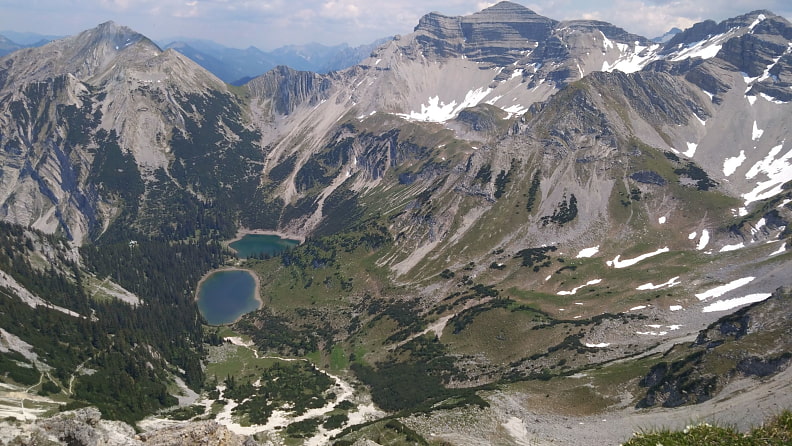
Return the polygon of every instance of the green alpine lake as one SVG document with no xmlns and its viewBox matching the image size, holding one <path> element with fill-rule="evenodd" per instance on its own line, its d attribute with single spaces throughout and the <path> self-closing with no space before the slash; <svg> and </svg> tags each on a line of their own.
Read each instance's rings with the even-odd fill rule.
<svg viewBox="0 0 792 446">
<path fill-rule="evenodd" d="M 242 269 L 222 269 L 210 273 L 199 283 L 197 293 L 197 303 L 199 310 L 209 324 L 214 325 L 220 325 L 232 323 L 244 314 L 254 311 L 260 307 L 260 303 L 256 278 L 253 272 Z M 300 241 L 285 239 L 275 235 L 248 234 L 243 237 L 230 243 L 229 247 L 236 251 L 238 257 L 243 258 L 265 255 L 272 256 L 298 245 Z"/>
<path fill-rule="evenodd" d="M 268 256 L 272 256 L 299 245 L 299 241 L 290 239 L 282 238 L 276 235 L 254 234 L 247 234 L 240 239 L 230 243 L 229 247 L 234 250 L 239 258 L 243 258 L 254 257 L 263 255 Z"/>
<path fill-rule="evenodd" d="M 210 325 L 220 325 L 232 323 L 243 315 L 259 308 L 260 304 L 257 294 L 257 283 L 253 273 L 247 270 L 220 270 L 211 273 L 203 279 L 199 286 L 197 296 L 198 309 Z"/>
</svg>

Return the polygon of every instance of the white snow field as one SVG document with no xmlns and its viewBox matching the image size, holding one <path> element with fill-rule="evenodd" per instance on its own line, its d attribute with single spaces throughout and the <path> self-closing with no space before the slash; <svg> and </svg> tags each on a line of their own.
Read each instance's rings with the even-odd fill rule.
<svg viewBox="0 0 792 446">
<path fill-rule="evenodd" d="M 746 285 L 756 279 L 756 277 L 749 277 L 738 279 L 728 283 L 711 289 L 702 293 L 694 294 L 698 299 L 702 301 L 714 297 L 719 297 L 729 292 Z"/>
</svg>

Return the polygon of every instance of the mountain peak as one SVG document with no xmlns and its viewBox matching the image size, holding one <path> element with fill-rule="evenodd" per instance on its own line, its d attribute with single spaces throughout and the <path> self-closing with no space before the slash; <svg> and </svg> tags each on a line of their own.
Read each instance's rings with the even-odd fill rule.
<svg viewBox="0 0 792 446">
<path fill-rule="evenodd" d="M 99 29 L 114 29 L 122 27 L 120 26 L 110 19 L 109 21 L 104 22 L 99 24 L 96 28 Z"/>
<path fill-rule="evenodd" d="M 494 5 L 486 8 L 476 14 L 499 12 L 506 12 L 526 14 L 527 13 L 532 14 L 536 14 L 534 11 L 520 4 L 508 1 L 502 1 Z"/>
<path fill-rule="evenodd" d="M 32 49 L 17 61 L 22 68 L 17 72 L 18 79 L 7 78 L 7 82 L 28 82 L 55 77 L 63 73 L 69 73 L 82 81 L 104 73 L 106 69 L 112 66 L 125 67 L 130 63 L 161 54 L 162 50 L 148 38 L 130 28 L 108 21 L 73 36 L 54 41 L 40 47 Z M 124 59 L 124 63 L 119 63 L 120 58 Z"/>
<path fill-rule="evenodd" d="M 118 50 L 147 39 L 141 34 L 123 25 L 119 25 L 112 21 L 108 21 L 100 24 L 96 27 L 92 29 L 84 31 L 75 37 L 78 42 L 89 45 L 97 45 L 108 44 Z"/>
<path fill-rule="evenodd" d="M 415 29 L 418 41 L 426 54 L 432 54 L 442 57 L 464 55 L 482 62 L 501 64 L 512 63 L 524 55 L 526 51 L 535 47 L 536 43 L 544 40 L 550 35 L 552 28 L 559 22 L 542 16 L 519 4 L 504 1 L 471 15 L 451 17 L 436 13 L 431 13 L 422 17 Z"/>
</svg>

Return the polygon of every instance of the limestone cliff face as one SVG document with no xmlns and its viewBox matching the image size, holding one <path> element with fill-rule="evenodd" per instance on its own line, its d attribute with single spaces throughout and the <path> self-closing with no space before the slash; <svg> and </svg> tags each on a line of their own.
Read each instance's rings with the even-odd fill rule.
<svg viewBox="0 0 792 446">
<path fill-rule="evenodd" d="M 580 20 L 557 22 L 514 3 L 504 2 L 463 18 L 431 13 L 422 18 L 414 32 L 383 44 L 361 65 L 326 76 L 279 67 L 245 84 L 242 95 L 232 94 L 222 82 L 173 50 L 163 51 L 143 36 L 112 22 L 37 49 L 22 50 L 0 60 L 0 136 L 4 165 L 0 183 L 0 217 L 50 232 L 62 231 L 78 242 L 104 234 L 115 223 L 146 234 L 189 233 L 193 224 L 161 225 L 161 221 L 197 220 L 201 209 L 212 209 L 213 231 L 232 232 L 235 224 L 269 229 L 290 228 L 308 235 L 331 213 L 324 202 L 350 178 L 355 194 L 393 180 L 436 179 L 440 172 L 465 159 L 465 172 L 489 164 L 496 174 L 510 170 L 511 158 L 528 160 L 529 153 L 515 157 L 501 153 L 513 136 L 531 136 L 542 152 L 590 144 L 610 147 L 634 137 L 658 149 L 685 153 L 704 166 L 735 197 L 753 192 L 762 174 L 749 169 L 785 140 L 783 117 L 790 95 L 790 23 L 764 10 L 716 24 L 705 22 L 679 34 L 662 47 L 605 22 Z M 595 89 L 597 95 L 571 105 L 583 107 L 579 118 L 547 105 L 553 94 L 582 87 Z M 491 198 L 497 188 L 493 182 L 447 186 Z M 525 128 L 541 114 L 543 121 L 553 122 L 546 135 Z M 394 155 L 407 146 L 421 148 L 405 159 Z M 728 167 L 744 157 L 746 166 Z M 415 142 L 417 133 L 432 135 Z M 322 161 L 331 152 L 335 161 Z M 747 124 L 736 118 L 749 115 Z"/>
<path fill-rule="evenodd" d="M 463 56 L 476 61 L 505 66 L 520 59 L 540 42 L 548 38 L 552 29 L 557 22 L 539 15 L 527 8 L 511 2 L 502 2 L 474 14 L 463 17 L 448 17 L 434 12 L 423 17 L 415 29 L 417 40 L 426 52 L 443 57 L 456 56 Z"/>
<path fill-rule="evenodd" d="M 189 122 L 206 114 L 200 107 L 186 103 L 211 94 L 229 94 L 224 84 L 175 51 L 163 51 L 145 37 L 127 28 L 108 22 L 78 35 L 39 47 L 16 52 L 0 61 L 0 144 L 3 148 L 3 169 L 0 178 L 0 218 L 51 232 L 60 231 L 79 243 L 91 235 L 98 236 L 123 212 L 125 206 L 139 201 L 144 189 L 133 185 L 152 181 L 158 170 L 169 170 L 174 158 L 171 141 L 174 134 L 184 133 Z M 110 177 L 119 175 L 137 179 L 123 184 Z"/>
<path fill-rule="evenodd" d="M 246 86 L 253 96 L 270 102 L 270 112 L 274 115 L 287 115 L 291 113 L 301 104 L 313 106 L 328 97 L 328 91 L 331 87 L 331 78 L 310 72 L 297 71 L 285 66 L 280 66 L 250 81 Z"/>
<path fill-rule="evenodd" d="M 96 408 L 85 408 L 61 413 L 49 418 L 41 419 L 29 424 L 21 424 L 5 421 L 0 423 L 1 439 L 9 444 L 36 445 L 103 446 L 138 446 L 149 445 L 166 446 L 170 445 L 233 446 L 254 446 L 258 444 L 252 439 L 237 435 L 213 421 L 182 423 L 137 435 L 133 427 L 122 422 L 103 420 L 100 413 Z"/>
</svg>

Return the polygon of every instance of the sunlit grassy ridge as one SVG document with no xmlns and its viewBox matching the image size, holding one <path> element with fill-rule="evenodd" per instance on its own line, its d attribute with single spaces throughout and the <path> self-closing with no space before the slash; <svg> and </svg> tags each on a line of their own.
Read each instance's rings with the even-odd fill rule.
<svg viewBox="0 0 792 446">
<path fill-rule="evenodd" d="M 765 424 L 746 433 L 742 433 L 731 427 L 725 426 L 713 426 L 705 423 L 688 427 L 681 431 L 674 431 L 662 430 L 637 434 L 627 442 L 623 446 L 654 446 L 719 445 L 742 446 L 769 445 L 792 445 L 792 412 L 787 410 L 770 420 Z"/>
</svg>

